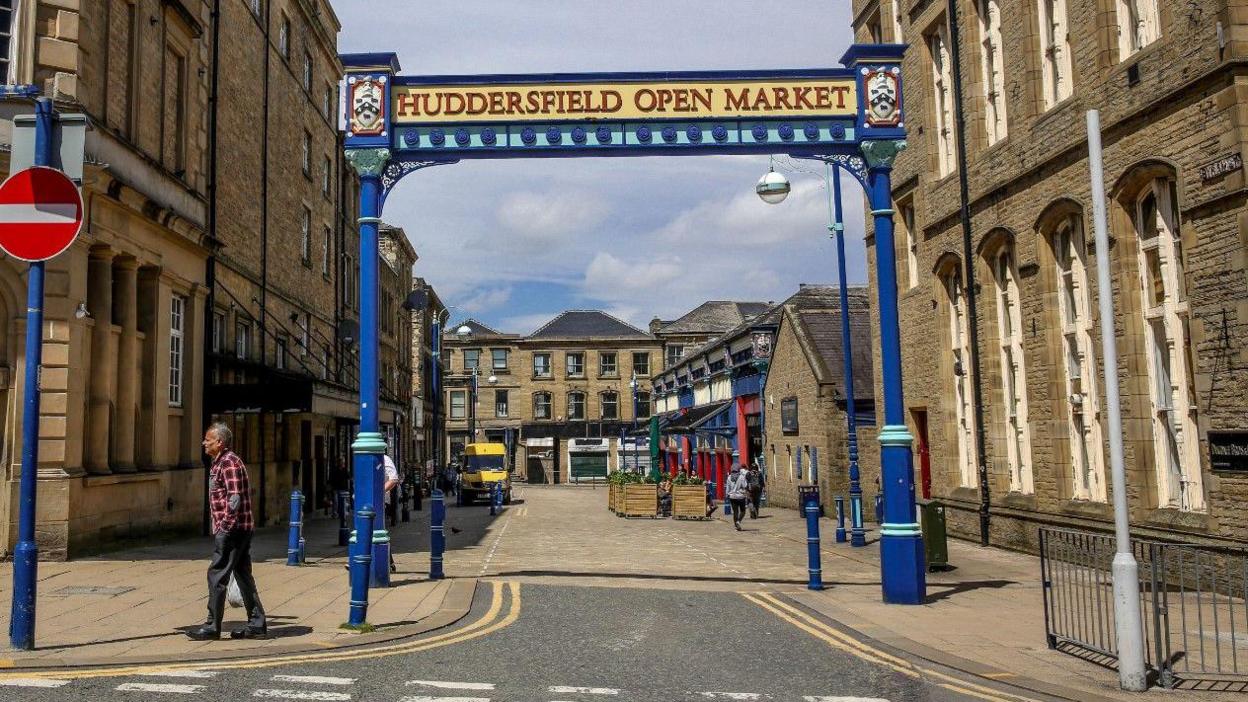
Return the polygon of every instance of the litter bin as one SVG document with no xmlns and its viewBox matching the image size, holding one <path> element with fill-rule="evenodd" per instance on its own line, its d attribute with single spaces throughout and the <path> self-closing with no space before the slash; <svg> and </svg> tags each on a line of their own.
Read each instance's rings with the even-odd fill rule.
<svg viewBox="0 0 1248 702">
<path fill-rule="evenodd" d="M 928 571 L 948 568 L 948 553 L 945 511 L 944 505 L 936 500 L 917 500 L 922 535 L 924 542 L 925 558 Z"/>
</svg>

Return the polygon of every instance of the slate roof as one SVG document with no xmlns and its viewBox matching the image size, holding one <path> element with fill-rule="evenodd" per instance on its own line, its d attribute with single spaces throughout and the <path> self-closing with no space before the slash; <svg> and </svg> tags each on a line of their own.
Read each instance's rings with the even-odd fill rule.
<svg viewBox="0 0 1248 702">
<path fill-rule="evenodd" d="M 448 337 L 454 338 L 457 330 L 462 326 L 468 326 L 471 330 L 471 336 L 475 339 L 479 338 L 502 337 L 515 336 L 500 332 L 474 319 L 470 318 L 460 322 L 450 325 L 446 327 Z"/>
<path fill-rule="evenodd" d="M 569 310 L 561 313 L 530 335 L 526 339 L 576 338 L 613 339 L 625 338 L 630 339 L 653 339 L 652 335 L 600 310 Z"/>
<path fill-rule="evenodd" d="M 843 356 L 839 291 L 838 286 L 824 286 L 806 285 L 783 304 L 787 318 L 799 321 L 795 332 L 818 356 L 824 366 L 822 382 L 831 382 L 843 395 L 842 378 Z M 871 309 L 869 291 L 866 287 L 852 286 L 848 289 L 851 340 L 853 347 L 855 397 L 865 399 L 874 398 L 874 360 L 870 322 Z"/>
<path fill-rule="evenodd" d="M 749 320 L 769 310 L 772 306 L 763 302 L 707 301 L 676 320 L 664 323 L 657 333 L 661 335 L 681 334 L 722 333 L 734 328 Z"/>
</svg>

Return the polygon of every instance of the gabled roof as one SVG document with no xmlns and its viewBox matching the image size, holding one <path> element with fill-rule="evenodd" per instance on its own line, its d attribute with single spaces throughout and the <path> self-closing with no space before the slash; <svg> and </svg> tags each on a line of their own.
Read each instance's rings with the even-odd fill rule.
<svg viewBox="0 0 1248 702">
<path fill-rule="evenodd" d="M 785 322 L 793 325 L 794 332 L 820 383 L 833 384 L 843 397 L 843 352 L 839 290 L 838 286 L 819 286 L 807 285 L 783 304 Z M 855 397 L 865 399 L 874 398 L 874 383 L 872 341 L 870 323 L 870 297 L 867 287 L 852 286 L 846 291 L 849 303 L 850 333 L 853 349 L 853 369 Z"/>
<path fill-rule="evenodd" d="M 512 335 L 500 332 L 474 319 L 469 318 L 461 322 L 446 326 L 448 341 L 454 338 L 457 330 L 462 326 L 467 326 L 471 331 L 472 338 L 507 337 Z"/>
<path fill-rule="evenodd" d="M 688 334 L 698 334 L 702 333 L 719 334 L 734 328 L 754 317 L 764 313 L 772 306 L 763 302 L 708 301 L 674 321 L 664 323 L 658 330 L 657 335 Z"/>
<path fill-rule="evenodd" d="M 598 310 L 569 310 L 561 313 L 530 335 L 525 339 L 578 338 L 624 338 L 653 339 L 651 335 L 613 316 Z"/>
</svg>

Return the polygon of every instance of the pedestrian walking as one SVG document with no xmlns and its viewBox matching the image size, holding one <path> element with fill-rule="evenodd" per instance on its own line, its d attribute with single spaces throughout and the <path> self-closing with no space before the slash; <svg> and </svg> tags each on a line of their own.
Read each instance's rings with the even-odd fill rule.
<svg viewBox="0 0 1248 702">
<path fill-rule="evenodd" d="M 225 600 L 231 577 L 236 581 L 248 616 L 248 625 L 231 631 L 231 638 L 267 638 L 267 622 L 252 573 L 250 550 L 254 529 L 249 480 L 245 464 L 232 450 L 233 433 L 226 424 L 217 422 L 211 425 L 205 433 L 202 445 L 205 451 L 213 460 L 210 471 L 209 496 L 211 520 L 214 539 L 214 552 L 207 572 L 208 588 L 208 617 L 203 626 L 187 634 L 194 640 L 220 639 Z"/>
<path fill-rule="evenodd" d="M 747 476 L 749 507 L 749 515 L 751 519 L 757 519 L 759 514 L 762 491 L 763 490 L 761 473 L 756 464 L 753 464 L 747 472 Z"/>
<path fill-rule="evenodd" d="M 383 469 L 384 473 L 383 498 L 390 526 L 395 526 L 397 522 L 397 501 L 394 497 L 401 480 L 396 464 L 390 456 L 388 451 L 383 456 Z M 393 542 L 391 542 L 389 565 L 391 573 L 398 572 L 393 556 Z"/>
<path fill-rule="evenodd" d="M 734 463 L 725 485 L 725 493 L 731 504 L 734 529 L 741 531 L 740 523 L 744 517 L 746 506 L 749 496 L 749 487 L 748 478 L 739 463 Z"/>
</svg>

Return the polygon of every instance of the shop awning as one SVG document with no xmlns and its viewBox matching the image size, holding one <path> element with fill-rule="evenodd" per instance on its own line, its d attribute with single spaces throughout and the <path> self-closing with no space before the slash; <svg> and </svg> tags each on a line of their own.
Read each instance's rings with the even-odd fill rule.
<svg viewBox="0 0 1248 702">
<path fill-rule="evenodd" d="M 689 409 L 681 414 L 674 415 L 672 420 L 667 427 L 661 429 L 661 433 L 672 434 L 691 434 L 696 432 L 698 428 L 730 409 L 733 403 L 731 399 Z"/>
</svg>

